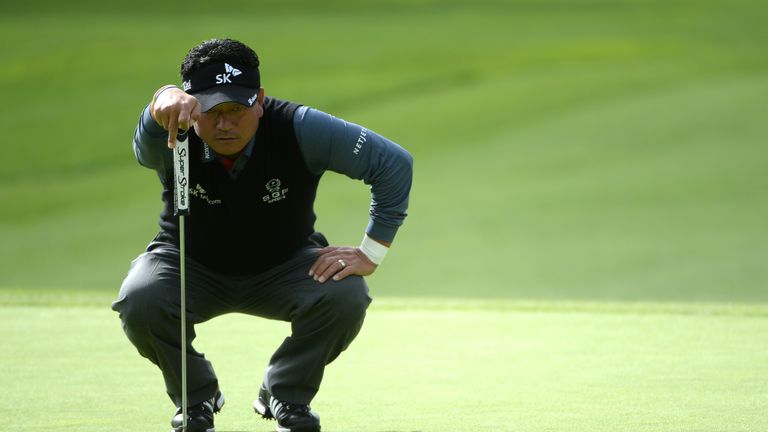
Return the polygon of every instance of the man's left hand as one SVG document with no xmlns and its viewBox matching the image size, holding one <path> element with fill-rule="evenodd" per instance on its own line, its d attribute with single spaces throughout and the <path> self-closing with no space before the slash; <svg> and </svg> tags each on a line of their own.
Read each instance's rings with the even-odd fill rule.
<svg viewBox="0 0 768 432">
<path fill-rule="evenodd" d="M 331 278 L 336 281 L 341 280 L 350 275 L 368 276 L 374 272 L 378 266 L 369 260 L 367 256 L 358 248 L 354 247 L 325 247 L 318 251 L 319 257 L 312 266 L 308 274 L 321 284 Z"/>
</svg>

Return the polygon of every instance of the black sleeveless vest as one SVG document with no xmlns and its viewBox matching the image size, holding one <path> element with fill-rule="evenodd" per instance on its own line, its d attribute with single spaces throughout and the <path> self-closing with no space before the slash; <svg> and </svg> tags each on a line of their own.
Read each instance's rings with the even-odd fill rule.
<svg viewBox="0 0 768 432">
<path fill-rule="evenodd" d="M 294 131 L 293 118 L 298 105 L 268 97 L 264 104 L 264 113 L 255 136 L 253 152 L 245 167 L 235 180 L 218 161 L 205 162 L 203 153 L 206 147 L 192 130 L 189 137 L 190 215 L 185 218 L 185 243 L 187 256 L 217 272 L 232 275 L 247 275 L 258 274 L 287 260 L 298 250 L 310 243 L 308 238 L 314 231 L 315 214 L 313 206 L 320 177 L 308 171 Z M 156 240 L 172 243 L 179 247 L 178 217 L 174 216 L 173 173 L 170 169 L 163 183 L 162 199 L 165 206 L 160 219 L 161 231 Z"/>
</svg>

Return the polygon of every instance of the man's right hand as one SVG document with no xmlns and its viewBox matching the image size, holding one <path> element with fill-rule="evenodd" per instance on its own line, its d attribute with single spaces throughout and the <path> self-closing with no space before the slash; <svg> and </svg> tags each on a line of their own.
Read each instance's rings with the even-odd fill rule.
<svg viewBox="0 0 768 432">
<path fill-rule="evenodd" d="M 187 130 L 194 125 L 201 115 L 201 106 L 198 100 L 177 87 L 169 87 L 163 90 L 159 89 L 149 107 L 150 113 L 154 120 L 169 132 L 167 143 L 169 148 L 175 148 L 176 140 L 176 131 L 180 130 Z"/>
</svg>

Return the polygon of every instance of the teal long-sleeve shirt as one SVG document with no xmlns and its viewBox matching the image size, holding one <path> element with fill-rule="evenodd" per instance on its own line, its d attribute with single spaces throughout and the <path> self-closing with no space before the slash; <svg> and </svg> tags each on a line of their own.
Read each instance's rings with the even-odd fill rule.
<svg viewBox="0 0 768 432">
<path fill-rule="evenodd" d="M 413 171 L 413 157 L 399 145 L 376 133 L 313 108 L 303 106 L 295 111 L 293 122 L 298 143 L 308 169 L 313 173 L 319 175 L 328 170 L 345 175 L 353 179 L 362 180 L 371 187 L 371 200 L 369 222 L 365 232 L 372 238 L 392 243 L 398 229 L 406 218 Z M 133 147 L 137 160 L 141 165 L 156 170 L 163 179 L 167 170 L 172 170 L 172 153 L 166 146 L 167 132 L 151 116 L 146 106 L 136 129 L 133 142 Z M 252 154 L 254 143 L 253 138 L 231 168 L 230 175 L 237 177 Z"/>
</svg>

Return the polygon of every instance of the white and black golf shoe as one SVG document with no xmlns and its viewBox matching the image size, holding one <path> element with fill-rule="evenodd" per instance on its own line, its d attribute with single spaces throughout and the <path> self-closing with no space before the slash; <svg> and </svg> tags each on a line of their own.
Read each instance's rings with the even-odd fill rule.
<svg viewBox="0 0 768 432">
<path fill-rule="evenodd" d="M 187 432 L 215 432 L 214 421 L 214 414 L 219 412 L 222 408 L 225 401 L 221 392 L 218 389 L 214 397 L 201 403 L 188 407 Z M 182 408 L 178 408 L 171 422 L 173 428 L 171 432 L 182 432 L 183 424 Z"/>
<path fill-rule="evenodd" d="M 312 411 L 309 405 L 303 405 L 287 403 L 280 401 L 273 397 L 263 385 L 259 392 L 259 397 L 253 402 L 254 410 L 265 419 L 274 419 L 277 421 L 276 432 L 319 432 L 321 429 L 319 415 Z"/>
</svg>

